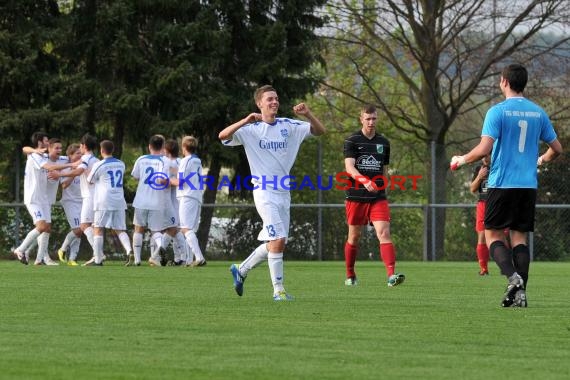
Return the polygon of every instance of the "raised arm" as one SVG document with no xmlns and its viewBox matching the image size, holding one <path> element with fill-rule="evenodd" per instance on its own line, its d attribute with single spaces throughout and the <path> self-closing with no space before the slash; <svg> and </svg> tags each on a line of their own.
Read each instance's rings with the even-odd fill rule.
<svg viewBox="0 0 570 380">
<path fill-rule="evenodd" d="M 292 108 L 297 115 L 301 115 L 305 117 L 309 120 L 311 127 L 311 134 L 315 136 L 319 136 L 325 133 L 326 129 L 319 119 L 313 115 L 308 106 L 304 103 L 300 103 Z"/>
<path fill-rule="evenodd" d="M 227 140 L 231 139 L 234 133 L 243 126 L 253 122 L 262 120 L 262 117 L 260 113 L 251 113 L 246 117 L 231 125 L 227 127 L 220 132 L 218 136 L 220 140 Z"/>
</svg>

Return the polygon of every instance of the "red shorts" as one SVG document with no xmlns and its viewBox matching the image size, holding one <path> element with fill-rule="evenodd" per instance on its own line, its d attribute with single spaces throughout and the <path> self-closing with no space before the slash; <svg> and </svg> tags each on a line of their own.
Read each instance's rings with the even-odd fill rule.
<svg viewBox="0 0 570 380">
<path fill-rule="evenodd" d="M 484 220 L 485 216 L 485 214 L 486 202 L 482 200 L 479 200 L 476 206 L 476 223 L 475 228 L 476 232 L 481 232 L 485 230 Z"/>
<path fill-rule="evenodd" d="M 346 199 L 345 204 L 347 223 L 349 225 L 366 225 L 372 222 L 379 221 L 390 221 L 390 212 L 388 202 L 387 200 L 381 200 L 371 203 L 350 201 Z"/>
</svg>

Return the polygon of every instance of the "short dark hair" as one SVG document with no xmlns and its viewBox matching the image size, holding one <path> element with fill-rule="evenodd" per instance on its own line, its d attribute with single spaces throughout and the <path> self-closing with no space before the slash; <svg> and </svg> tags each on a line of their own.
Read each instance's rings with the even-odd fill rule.
<svg viewBox="0 0 570 380">
<path fill-rule="evenodd" d="M 81 144 L 85 145 L 85 146 L 89 151 L 93 151 L 96 148 L 97 144 L 97 138 L 87 133 L 88 134 L 83 135 L 83 136 L 80 141 Z"/>
<path fill-rule="evenodd" d="M 100 148 L 102 152 L 102 153 L 110 155 L 113 154 L 114 150 L 114 145 L 112 141 L 108 140 L 102 140 L 100 144 Z"/>
<path fill-rule="evenodd" d="M 46 133 L 39 131 L 35 132 L 34 132 L 31 137 L 31 141 L 34 148 L 38 148 L 38 146 L 39 142 L 43 142 L 44 139 L 49 136 Z"/>
<path fill-rule="evenodd" d="M 165 142 L 164 146 L 165 150 L 172 156 L 174 157 L 178 157 L 179 155 L 179 145 L 176 139 L 169 139 Z"/>
<path fill-rule="evenodd" d="M 160 135 L 153 135 L 149 140 L 149 146 L 154 150 L 161 151 L 164 145 L 164 137 Z"/>
<path fill-rule="evenodd" d="M 254 100 L 257 105 L 257 103 L 260 99 L 261 101 L 262 95 L 266 92 L 271 92 L 269 91 L 278 92 L 270 85 L 264 85 L 260 87 L 254 92 Z"/>
<path fill-rule="evenodd" d="M 508 82 L 511 89 L 517 93 L 522 93 L 526 86 L 528 79 L 528 73 L 525 67 L 520 64 L 511 64 L 504 68 L 501 75 Z"/>
<path fill-rule="evenodd" d="M 61 140 L 58 138 L 50 138 L 48 141 L 49 146 L 53 146 L 52 145 L 57 143 L 61 143 Z"/>
<path fill-rule="evenodd" d="M 377 112 L 377 110 L 375 106 L 371 104 L 367 104 L 361 107 L 361 114 L 372 114 Z"/>
</svg>

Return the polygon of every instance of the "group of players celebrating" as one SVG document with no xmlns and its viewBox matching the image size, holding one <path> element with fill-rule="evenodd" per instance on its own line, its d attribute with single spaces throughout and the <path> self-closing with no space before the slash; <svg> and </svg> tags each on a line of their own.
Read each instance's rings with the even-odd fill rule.
<svg viewBox="0 0 570 380">
<path fill-rule="evenodd" d="M 84 135 L 79 144 L 71 144 L 67 147 L 66 156 L 62 156 L 62 143 L 60 139 L 50 138 L 44 132 L 35 132 L 31 138 L 33 146 L 22 149 L 27 156 L 24 184 L 24 203 L 33 220 L 34 227 L 13 252 L 20 262 L 27 265 L 30 260 L 30 253 L 37 244 L 37 252 L 34 265 L 59 265 L 60 262 L 75 267 L 82 234 L 91 246 L 93 255 L 83 266 L 103 266 L 104 229 L 112 229 L 117 236 L 124 250 L 127 266 L 140 266 L 144 232 L 149 230 L 151 238 L 151 253 L 148 263 L 152 266 L 164 265 L 164 252 L 171 243 L 174 254 L 173 264 L 197 267 L 206 265 L 206 261 L 200 249 L 196 233 L 198 227 L 202 202 L 202 194 L 198 183 L 183 183 L 189 181 L 198 181 L 202 171 L 201 159 L 195 154 L 198 143 L 194 136 L 187 136 L 182 139 L 183 158 L 179 158 L 179 146 L 177 140 L 167 140 L 161 135 L 153 135 L 149 141 L 149 153 L 138 158 L 130 175 L 138 181 L 134 202 L 134 228 L 132 243 L 126 231 L 126 204 L 123 187 L 126 168 L 125 163 L 113 156 L 114 144 L 109 140 L 104 140 L 97 144 L 97 138 L 88 134 Z M 51 210 L 61 185 L 61 201 L 70 229 L 57 253 L 59 262 L 52 259 L 48 251 L 51 228 Z M 95 157 L 98 146 L 101 159 Z M 187 179 L 179 184 L 178 176 Z"/>
</svg>

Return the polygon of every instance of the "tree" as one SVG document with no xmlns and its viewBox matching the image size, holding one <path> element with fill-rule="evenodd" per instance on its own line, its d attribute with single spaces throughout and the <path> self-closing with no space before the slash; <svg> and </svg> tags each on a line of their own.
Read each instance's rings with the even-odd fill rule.
<svg viewBox="0 0 570 380">
<path fill-rule="evenodd" d="M 562 32 L 570 11 L 565 0 L 506 1 L 492 2 L 481 0 L 432 1 L 390 0 L 380 2 L 339 0 L 330 4 L 330 13 L 335 18 L 325 36 L 329 42 L 329 54 L 333 56 L 338 52 L 350 51 L 352 55 L 339 58 L 350 64 L 356 74 L 348 87 L 327 80 L 323 81 L 323 87 L 362 103 L 371 102 L 380 107 L 395 128 L 425 144 L 422 156 L 429 157 L 432 143 L 435 149 L 435 160 L 426 160 L 425 173 L 435 172 L 435 187 L 430 190 L 429 200 L 444 204 L 447 200 L 448 147 L 455 147 L 458 142 L 472 141 L 477 136 L 459 123 L 471 124 L 472 114 L 497 97 L 496 80 L 504 63 L 516 60 L 530 67 L 536 78 L 537 63 L 552 60 L 565 63 L 560 67 L 567 67 L 570 59 L 568 53 L 570 37 Z M 429 225 L 427 235 L 431 246 L 432 227 L 436 227 L 435 249 L 437 256 L 443 256 L 445 211 L 441 208 L 435 211 L 436 226 Z M 563 103 L 561 117 L 569 118 L 567 95 Z M 566 75 L 561 71 L 548 73 L 550 77 Z M 547 38 L 543 31 L 547 27 L 552 31 Z"/>
</svg>

